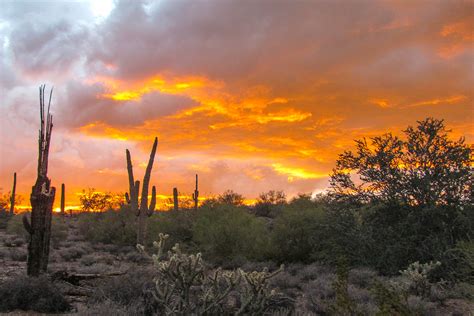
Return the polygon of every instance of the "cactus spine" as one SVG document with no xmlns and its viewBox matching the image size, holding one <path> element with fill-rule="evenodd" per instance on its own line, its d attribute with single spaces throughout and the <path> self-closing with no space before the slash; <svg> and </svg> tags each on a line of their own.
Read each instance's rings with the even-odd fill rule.
<svg viewBox="0 0 474 316">
<path fill-rule="evenodd" d="M 29 235 L 27 267 L 27 274 L 31 276 L 37 276 L 46 272 L 48 263 L 51 231 L 52 209 L 55 197 L 56 188 L 51 186 L 51 180 L 47 177 L 49 149 L 53 124 L 50 109 L 51 99 L 53 90 L 51 89 L 47 111 L 45 114 L 44 91 L 46 86 L 42 85 L 39 90 L 40 98 L 40 126 L 38 142 L 39 148 L 38 155 L 37 178 L 35 185 L 32 188 L 32 192 L 30 196 L 30 200 L 32 208 L 31 217 L 31 223 L 25 215 L 23 218 L 23 224 Z"/>
<path fill-rule="evenodd" d="M 178 190 L 177 188 L 173 188 L 173 197 L 174 211 L 178 211 L 179 207 L 178 200 Z"/>
<path fill-rule="evenodd" d="M 15 201 L 16 189 L 16 185 L 17 177 L 16 172 L 14 173 L 13 186 L 12 191 L 10 199 L 10 215 L 12 216 L 14 215 Z"/>
<path fill-rule="evenodd" d="M 127 166 L 129 181 L 129 193 L 125 193 L 125 197 L 127 202 L 138 218 L 137 237 L 137 244 L 144 245 L 146 237 L 147 223 L 146 219 L 152 215 L 155 209 L 156 201 L 156 189 L 154 185 L 152 188 L 152 192 L 150 204 L 148 206 L 148 193 L 150 178 L 157 146 L 158 141 L 157 137 L 155 137 L 148 164 L 145 173 L 142 186 L 142 190 L 140 204 L 139 203 L 139 193 L 140 181 L 134 181 L 133 169 L 130 152 L 127 148 L 126 153 Z"/>
<path fill-rule="evenodd" d="M 196 174 L 195 177 L 195 189 L 193 194 L 192 197 L 194 201 L 194 209 L 197 210 L 198 206 L 199 191 L 198 190 L 198 174 Z"/>
<path fill-rule="evenodd" d="M 61 215 L 64 216 L 65 214 L 65 185 L 66 184 L 62 183 L 61 188 L 61 201 L 60 205 L 61 211 Z"/>
</svg>

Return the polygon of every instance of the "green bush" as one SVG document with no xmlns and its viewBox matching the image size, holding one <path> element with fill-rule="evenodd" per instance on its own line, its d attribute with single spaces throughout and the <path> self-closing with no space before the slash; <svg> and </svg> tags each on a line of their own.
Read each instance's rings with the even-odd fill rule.
<svg viewBox="0 0 474 316">
<path fill-rule="evenodd" d="M 312 261 L 311 254 L 315 252 L 318 246 L 323 238 L 322 234 L 324 229 L 323 225 L 325 217 L 325 212 L 323 208 L 317 206 L 310 201 L 297 201 L 286 206 L 275 220 L 271 235 L 272 249 L 274 259 L 281 262 L 308 262 Z"/>
<path fill-rule="evenodd" d="M 70 310 L 71 307 L 59 290 L 45 277 L 36 278 L 22 277 L 21 277 L 4 282 L 0 286 L 0 312 L 8 312 L 16 310 L 34 311 L 44 313 L 51 313 L 64 312 Z"/>
<path fill-rule="evenodd" d="M 56 247 L 59 243 L 67 238 L 68 234 L 68 228 L 61 217 L 53 214 L 51 228 L 51 241 L 53 246 Z M 20 213 L 15 215 L 8 221 L 7 230 L 8 233 L 24 238 L 25 241 L 28 241 L 29 236 L 23 225 L 23 218 L 24 214 L 26 214 L 29 218 L 30 214 L 28 211 L 28 213 Z"/>
<path fill-rule="evenodd" d="M 193 211 L 185 210 L 176 211 L 172 210 L 165 212 L 158 212 L 149 218 L 148 217 L 148 222 L 147 245 L 150 245 L 157 240 L 160 233 L 167 234 L 171 237 L 167 244 L 170 249 L 175 243 L 179 243 L 184 246 L 188 246 L 192 243 L 193 235 L 193 230 L 192 228 L 196 212 Z"/>
<path fill-rule="evenodd" d="M 84 237 L 88 241 L 96 243 L 100 242 L 102 243 L 120 245 L 135 245 L 136 241 L 136 216 L 130 209 L 128 206 L 123 206 L 118 210 L 110 210 L 98 213 L 81 213 L 79 216 L 79 221 L 78 223 L 79 231 Z"/>
<path fill-rule="evenodd" d="M 205 256 L 220 263 L 241 259 L 261 259 L 266 256 L 268 248 L 268 233 L 264 221 L 248 213 L 245 208 L 227 204 L 221 204 L 214 207 L 205 208 L 201 208 L 197 214 L 193 228 L 193 240 L 198 246 Z"/>
</svg>

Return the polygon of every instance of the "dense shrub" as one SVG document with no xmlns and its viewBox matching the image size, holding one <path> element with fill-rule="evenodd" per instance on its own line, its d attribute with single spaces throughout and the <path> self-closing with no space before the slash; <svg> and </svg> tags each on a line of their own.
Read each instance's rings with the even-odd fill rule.
<svg viewBox="0 0 474 316">
<path fill-rule="evenodd" d="M 10 248 L 9 251 L 10 259 L 13 261 L 25 262 L 27 259 L 27 253 L 26 249 L 20 248 Z"/>
<path fill-rule="evenodd" d="M 316 207 L 312 202 L 304 203 L 301 201 L 289 204 L 275 220 L 273 229 L 271 236 L 273 255 L 276 260 L 283 262 L 308 262 L 312 261 L 311 254 L 315 252 L 316 248 L 320 245 L 323 238 L 325 211 L 322 207 Z"/>
<path fill-rule="evenodd" d="M 221 204 L 214 207 L 205 208 L 201 208 L 197 214 L 193 228 L 193 239 L 205 256 L 220 263 L 227 262 L 241 258 L 254 259 L 260 259 L 265 257 L 268 247 L 268 232 L 263 221 L 248 213 L 246 209 L 228 204 Z"/>
<path fill-rule="evenodd" d="M 61 257 L 64 261 L 72 261 L 76 260 L 80 258 L 91 250 L 87 248 L 80 245 L 76 245 L 68 248 L 64 248 L 59 250 L 58 252 Z"/>
<path fill-rule="evenodd" d="M 105 279 L 98 284 L 95 290 L 92 298 L 92 302 L 103 302 L 108 300 L 123 306 L 141 306 L 141 313 L 143 313 L 145 309 L 145 305 L 149 301 L 148 291 L 153 284 L 153 278 L 155 274 L 152 269 L 147 269 L 141 268 L 136 270 L 131 270 L 125 275 Z"/>
<path fill-rule="evenodd" d="M 416 261 L 425 262 L 436 260 L 444 263 L 440 277 L 446 278 L 451 274 L 452 278 L 457 273 L 453 270 L 449 271 L 448 267 L 453 267 L 456 261 L 463 260 L 455 255 L 451 249 L 456 249 L 456 242 L 464 240 L 469 237 L 469 233 L 473 227 L 467 208 L 463 208 L 442 206 L 422 208 L 397 204 L 372 204 L 362 207 L 361 212 L 365 235 L 368 264 L 385 274 L 395 275 L 401 269 Z M 378 256 L 371 256 L 375 252 Z"/>
<path fill-rule="evenodd" d="M 118 210 L 110 210 L 98 213 L 83 213 L 79 215 L 79 232 L 83 235 L 86 240 L 96 243 L 100 242 L 103 243 L 121 245 L 134 245 L 136 242 L 136 216 L 130 209 L 128 206 L 123 206 Z"/>
<path fill-rule="evenodd" d="M 182 210 L 176 211 L 172 210 L 167 212 L 158 212 L 148 219 L 148 226 L 147 243 L 150 245 L 157 240 L 160 233 L 167 234 L 171 237 L 168 243 L 169 247 L 171 247 L 176 243 L 180 243 L 182 246 L 192 244 L 193 232 L 192 228 L 196 212 L 188 210 Z"/>
<path fill-rule="evenodd" d="M 22 277 L 21 277 L 4 282 L 0 286 L 0 312 L 7 312 L 17 310 L 34 311 L 44 313 L 49 313 L 64 312 L 70 310 L 71 307 L 58 289 L 45 277 L 36 278 Z"/>
</svg>

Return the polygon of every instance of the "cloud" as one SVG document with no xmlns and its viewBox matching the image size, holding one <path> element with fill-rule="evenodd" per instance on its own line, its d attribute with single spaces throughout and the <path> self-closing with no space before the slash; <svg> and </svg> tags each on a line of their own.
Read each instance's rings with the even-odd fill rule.
<svg viewBox="0 0 474 316">
<path fill-rule="evenodd" d="M 123 191 L 123 149 L 129 147 L 138 161 L 146 161 L 151 140 L 159 136 L 158 161 L 155 178 L 160 192 L 169 193 L 175 185 L 191 191 L 193 173 L 201 173 L 203 190 L 211 194 L 231 188 L 251 198 L 268 189 L 283 189 L 291 194 L 324 189 L 328 184 L 324 175 L 330 172 L 339 153 L 352 147 L 353 139 L 391 131 L 396 132 L 428 116 L 444 118 L 457 135 L 464 134 L 469 142 L 474 142 L 474 135 L 471 131 L 474 75 L 472 71 L 472 5 L 464 1 L 445 2 L 367 1 L 198 1 L 122 1 L 102 9 L 92 6 L 90 2 L 5 2 L 0 13 L 0 134 L 0 176 L 8 178 L 12 170 L 22 171 L 25 185 L 33 179 L 37 120 L 37 86 L 44 82 L 55 87 L 53 106 L 54 121 L 51 174 L 76 188 L 91 186 Z"/>
</svg>

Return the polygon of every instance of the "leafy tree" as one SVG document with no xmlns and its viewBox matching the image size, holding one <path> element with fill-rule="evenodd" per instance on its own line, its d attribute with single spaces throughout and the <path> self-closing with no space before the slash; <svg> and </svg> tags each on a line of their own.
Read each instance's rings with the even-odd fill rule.
<svg viewBox="0 0 474 316">
<path fill-rule="evenodd" d="M 336 199 L 349 198 L 359 202 L 375 201 L 392 202 L 400 202 L 412 205 L 422 206 L 439 205 L 467 205 L 473 203 L 473 148 L 465 144 L 464 138 L 454 141 L 449 139 L 448 135 L 450 131 L 446 129 L 444 121 L 431 118 L 427 118 L 414 127 L 410 126 L 404 131 L 405 139 L 400 138 L 389 133 L 372 138 L 369 145 L 366 139 L 356 140 L 356 151 L 347 151 L 340 155 L 330 180 L 333 195 Z"/>
<path fill-rule="evenodd" d="M 231 190 L 226 190 L 226 191 L 217 197 L 217 202 L 221 204 L 238 205 L 236 206 L 243 205 L 244 201 L 244 197 L 242 195 L 235 192 Z"/>
<path fill-rule="evenodd" d="M 280 191 L 271 190 L 267 192 L 260 194 L 254 207 L 254 211 L 257 216 L 270 217 L 274 217 L 276 213 L 280 213 L 282 206 L 286 204 L 286 196 L 284 192 Z"/>
<path fill-rule="evenodd" d="M 120 193 L 102 192 L 98 192 L 93 188 L 89 188 L 87 191 L 83 190 L 80 200 L 82 211 L 88 212 L 91 211 L 102 211 L 110 209 L 117 209 L 121 207 L 125 202 L 124 195 Z"/>
</svg>

